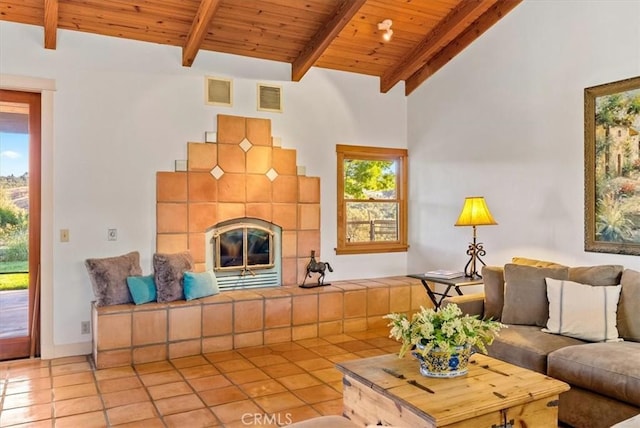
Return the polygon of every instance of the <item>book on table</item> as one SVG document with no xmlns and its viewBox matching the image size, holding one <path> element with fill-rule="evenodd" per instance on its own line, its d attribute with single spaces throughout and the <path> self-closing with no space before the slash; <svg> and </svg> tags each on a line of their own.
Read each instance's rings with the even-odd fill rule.
<svg viewBox="0 0 640 428">
<path fill-rule="evenodd" d="M 426 272 L 425 271 L 425 276 L 442 278 L 443 279 L 451 279 L 459 277 L 464 276 L 464 272 L 451 270 L 441 269 L 437 269 L 439 270 L 434 270 Z"/>
</svg>

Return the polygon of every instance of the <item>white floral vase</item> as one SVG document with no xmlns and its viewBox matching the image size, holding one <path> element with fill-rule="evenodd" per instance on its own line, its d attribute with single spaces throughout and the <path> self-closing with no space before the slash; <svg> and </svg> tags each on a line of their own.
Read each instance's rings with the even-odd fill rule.
<svg viewBox="0 0 640 428">
<path fill-rule="evenodd" d="M 432 348 L 425 356 L 420 352 L 411 352 L 419 362 L 420 366 L 420 373 L 424 376 L 430 377 L 445 378 L 456 377 L 464 375 L 468 372 L 468 367 L 469 358 L 472 353 L 471 345 L 467 344 L 455 348 L 454 352 L 442 351 L 436 347 Z M 424 350 L 424 345 L 418 345 L 418 350 Z"/>
</svg>

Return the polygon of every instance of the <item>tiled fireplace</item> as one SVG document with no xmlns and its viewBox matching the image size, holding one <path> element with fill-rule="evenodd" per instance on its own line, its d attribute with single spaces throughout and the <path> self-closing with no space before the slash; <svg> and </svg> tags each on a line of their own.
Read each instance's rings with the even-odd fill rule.
<svg viewBox="0 0 640 428">
<path fill-rule="evenodd" d="M 218 115 L 217 122 L 217 143 L 187 143 L 187 171 L 157 172 L 157 252 L 169 253 L 189 250 L 196 264 L 196 269 L 201 271 L 211 267 L 215 257 L 212 234 L 217 225 L 233 220 L 257 219 L 272 224 L 281 229 L 279 263 L 281 285 L 293 285 L 301 283 L 311 250 L 320 251 L 320 178 L 298 175 L 295 150 L 283 148 L 273 144 L 270 120 L 223 115 Z M 256 285 L 255 276 L 262 269 L 238 270 L 238 274 Z M 263 285 L 274 285 L 268 282 Z"/>
<path fill-rule="evenodd" d="M 218 257 L 221 263 L 241 266 L 235 274 L 250 282 L 273 261 L 281 260 L 281 287 L 258 287 L 248 290 L 227 290 L 216 295 L 189 301 L 182 300 L 166 303 L 130 304 L 100 307 L 92 306 L 93 334 L 93 357 L 97 368 L 105 368 L 150 362 L 227 350 L 362 331 L 387 326 L 383 315 L 389 312 L 411 312 L 430 304 L 424 289 L 418 280 L 403 276 L 345 281 L 332 280 L 330 286 L 307 289 L 298 287 L 302 283 L 311 250 L 320 250 L 320 178 L 297 175 L 296 151 L 273 146 L 269 120 L 218 115 L 217 143 L 188 143 L 188 165 L 185 171 L 157 172 L 157 251 L 167 253 L 190 250 L 198 270 L 210 269 Z M 227 248 L 219 250 L 215 239 L 231 229 L 233 236 L 222 236 Z M 234 247 L 241 240 L 244 246 L 258 245 L 252 253 Z M 223 269 L 215 272 L 220 281 L 228 270 Z M 267 236 L 272 236 L 273 241 L 266 244 Z M 256 284 L 270 285 L 259 279 Z M 245 263 L 251 257 L 255 263 Z M 257 231 L 244 232 L 245 228 Z"/>
</svg>

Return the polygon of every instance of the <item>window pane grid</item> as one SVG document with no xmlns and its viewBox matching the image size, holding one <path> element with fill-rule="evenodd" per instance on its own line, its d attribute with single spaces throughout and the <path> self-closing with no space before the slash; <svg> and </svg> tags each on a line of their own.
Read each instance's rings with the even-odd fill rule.
<svg viewBox="0 0 640 428">
<path fill-rule="evenodd" d="M 338 145 L 338 244 L 336 250 L 338 254 L 406 251 L 408 247 L 407 243 L 406 188 L 406 159 L 407 153 L 405 149 L 388 149 L 376 147 L 348 146 Z"/>
<path fill-rule="evenodd" d="M 347 203 L 346 207 L 347 219 L 346 223 L 347 227 L 347 233 L 346 238 L 348 243 L 361 242 L 398 241 L 398 204 L 386 202 L 368 202 L 357 202 Z"/>
</svg>

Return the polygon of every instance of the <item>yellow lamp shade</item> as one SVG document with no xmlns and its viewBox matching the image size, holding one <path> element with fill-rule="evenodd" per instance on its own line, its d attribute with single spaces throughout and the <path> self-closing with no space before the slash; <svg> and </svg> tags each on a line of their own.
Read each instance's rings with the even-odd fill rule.
<svg viewBox="0 0 640 428">
<path fill-rule="evenodd" d="M 473 196 L 465 198 L 465 202 L 461 212 L 454 226 L 468 226 L 491 225 L 497 225 L 497 223 L 492 216 L 486 204 L 484 197 Z"/>
</svg>

